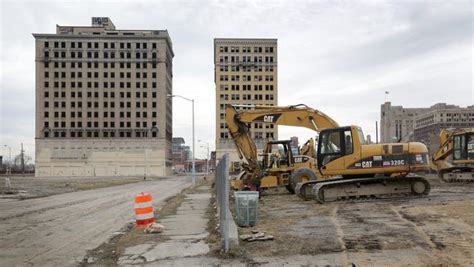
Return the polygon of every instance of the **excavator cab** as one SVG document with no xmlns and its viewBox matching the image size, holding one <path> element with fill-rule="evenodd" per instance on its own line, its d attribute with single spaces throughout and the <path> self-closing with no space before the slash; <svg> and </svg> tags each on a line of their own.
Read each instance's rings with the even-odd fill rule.
<svg viewBox="0 0 474 267">
<path fill-rule="evenodd" d="M 294 162 L 293 152 L 294 150 L 291 145 L 291 140 L 279 140 L 277 141 L 271 141 L 266 144 L 262 160 L 262 164 L 264 167 L 264 169 L 270 168 L 290 167 Z"/>
<path fill-rule="evenodd" d="M 443 180 L 447 182 L 474 182 L 474 128 L 460 128 L 458 129 L 442 129 L 439 136 L 440 146 L 438 150 L 432 155 L 431 162 L 431 167 L 438 172 L 438 176 Z"/>
<path fill-rule="evenodd" d="M 328 164 L 335 165 L 332 169 L 340 167 L 340 169 L 344 168 L 344 161 L 343 157 L 354 153 L 355 148 L 360 146 L 359 138 L 354 138 L 352 131 L 352 127 L 349 126 L 345 127 L 341 127 L 323 130 L 321 132 L 319 136 L 318 144 L 317 159 L 317 164 L 318 168 L 323 175 Z M 357 143 L 353 144 L 355 140 Z"/>
<path fill-rule="evenodd" d="M 474 132 L 467 132 L 460 134 L 453 137 L 454 141 L 453 154 L 453 160 L 455 161 L 472 160 L 474 159 Z"/>
</svg>

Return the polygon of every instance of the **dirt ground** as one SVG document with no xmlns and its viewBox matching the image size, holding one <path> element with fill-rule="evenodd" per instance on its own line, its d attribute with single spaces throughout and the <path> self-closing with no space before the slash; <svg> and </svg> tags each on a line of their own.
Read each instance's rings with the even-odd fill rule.
<svg viewBox="0 0 474 267">
<path fill-rule="evenodd" d="M 403 266 L 474 266 L 474 184 L 444 183 L 435 176 L 428 176 L 432 189 L 429 196 L 421 198 L 398 199 L 358 200 L 326 204 L 322 205 L 312 201 L 303 201 L 293 195 L 289 195 L 285 189 L 269 191 L 260 199 L 257 226 L 253 228 L 274 236 L 275 241 L 255 242 L 249 243 L 241 242 L 243 253 L 248 260 L 253 260 L 256 264 L 263 259 L 268 263 L 269 257 L 290 257 L 296 255 L 312 255 L 333 257 L 343 266 L 354 264 L 358 266 L 376 265 Z M 252 228 L 240 228 L 240 234 L 249 234 Z"/>
<path fill-rule="evenodd" d="M 50 196 L 51 195 L 101 188 L 143 181 L 143 177 L 45 177 L 23 176 L 15 175 L 11 177 L 11 189 L 14 194 L 6 194 L 5 189 L 5 176 L 0 176 L 0 198 L 17 199 L 26 199 Z M 147 178 L 147 180 L 152 180 L 155 178 Z"/>
</svg>

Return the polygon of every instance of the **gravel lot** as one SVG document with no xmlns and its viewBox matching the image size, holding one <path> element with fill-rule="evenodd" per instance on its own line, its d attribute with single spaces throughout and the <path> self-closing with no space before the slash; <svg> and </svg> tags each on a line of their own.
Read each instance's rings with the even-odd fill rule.
<svg viewBox="0 0 474 267">
<path fill-rule="evenodd" d="M 259 224 L 254 228 L 274 236 L 276 241 L 241 243 L 248 262 L 259 264 L 286 263 L 293 264 L 308 264 L 312 262 L 339 264 L 349 266 L 353 263 L 359 266 L 395 266 L 428 266 L 435 265 L 474 266 L 474 183 L 466 184 L 444 183 L 434 176 L 428 176 L 433 189 L 430 195 L 422 198 L 363 200 L 332 203 L 322 205 L 312 201 L 303 201 L 296 197 L 287 193 L 284 189 L 271 191 L 261 198 L 259 208 Z M 250 233 L 250 229 L 240 229 L 241 234 Z"/>
</svg>

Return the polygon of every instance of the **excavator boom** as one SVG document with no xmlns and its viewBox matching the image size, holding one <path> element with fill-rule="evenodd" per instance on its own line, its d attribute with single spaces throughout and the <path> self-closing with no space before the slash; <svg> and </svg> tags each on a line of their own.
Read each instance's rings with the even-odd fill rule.
<svg viewBox="0 0 474 267">
<path fill-rule="evenodd" d="M 247 110 L 237 111 L 235 106 L 227 105 L 226 110 L 226 121 L 230 134 L 234 141 L 239 153 L 239 157 L 245 159 L 247 163 L 252 170 L 258 169 L 257 152 L 255 144 L 250 135 L 248 127 L 248 123 L 269 123 L 277 125 L 304 127 L 318 132 L 322 129 L 339 127 L 338 123 L 322 112 L 308 107 L 305 105 L 302 104 L 282 107 L 262 106 L 256 106 L 251 110 Z"/>
</svg>

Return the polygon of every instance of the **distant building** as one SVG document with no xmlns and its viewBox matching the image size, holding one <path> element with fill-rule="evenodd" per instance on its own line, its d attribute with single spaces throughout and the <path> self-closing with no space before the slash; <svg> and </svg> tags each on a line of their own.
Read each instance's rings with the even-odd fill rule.
<svg viewBox="0 0 474 267">
<path fill-rule="evenodd" d="M 425 143 L 428 147 L 431 153 L 435 152 L 439 147 L 439 133 L 441 129 L 474 127 L 474 105 L 463 108 L 458 106 L 442 104 L 436 104 L 429 109 L 431 110 L 416 117 L 415 116 L 414 138 L 416 140 Z"/>
<path fill-rule="evenodd" d="M 381 137 L 381 142 L 388 143 L 386 142 L 409 141 L 417 141 L 425 143 L 432 154 L 439 146 L 438 136 L 441 128 L 453 128 L 474 127 L 474 106 L 462 107 L 455 105 L 449 105 L 445 103 L 439 103 L 427 108 L 404 108 L 401 106 L 391 106 L 391 102 L 385 102 L 381 107 L 381 123 L 380 127 Z"/>
<path fill-rule="evenodd" d="M 230 163 L 232 166 L 240 161 L 239 157 L 229 133 L 225 120 L 225 108 L 227 104 L 240 105 L 261 105 L 276 106 L 278 102 L 277 95 L 278 97 L 277 39 L 245 38 L 218 38 L 214 40 L 214 59 L 216 99 L 216 158 L 220 159 L 225 153 L 229 153 L 230 157 Z M 271 124 L 255 123 L 250 123 L 250 135 L 254 139 L 258 149 L 262 149 L 264 144 L 270 140 L 278 139 L 277 127 Z M 236 109 L 251 109 L 248 107 L 239 107 Z"/>
<path fill-rule="evenodd" d="M 373 143 L 371 139 L 371 135 L 369 133 L 366 137 L 366 143 L 368 144 L 372 144 Z"/>
<path fill-rule="evenodd" d="M 187 169 L 185 165 L 187 161 L 191 160 L 190 154 L 190 150 L 189 146 L 187 146 L 186 147 L 184 138 L 180 137 L 176 137 L 172 138 L 172 149 L 173 165 L 173 169 L 176 171 L 183 170 Z"/>
<path fill-rule="evenodd" d="M 92 17 L 92 26 L 56 26 L 56 34 L 35 33 L 36 103 L 36 176 L 161 176 L 170 174 L 172 162 L 171 146 L 172 130 L 172 101 L 166 94 L 172 94 L 172 66 L 174 54 L 170 37 L 166 30 L 118 30 L 108 17 Z"/>
<path fill-rule="evenodd" d="M 185 160 L 184 146 L 185 142 L 184 138 L 180 137 L 173 137 L 172 140 L 172 151 L 173 165 L 178 164 L 182 164 L 186 159 Z"/>
<path fill-rule="evenodd" d="M 401 106 L 392 106 L 390 102 L 386 102 L 381 105 L 380 135 L 380 142 L 385 143 L 396 142 L 399 140 L 414 140 L 413 139 L 409 139 L 413 136 L 409 134 L 414 131 L 414 120 L 415 116 L 427 112 L 430 108 L 404 108 Z"/>
</svg>

